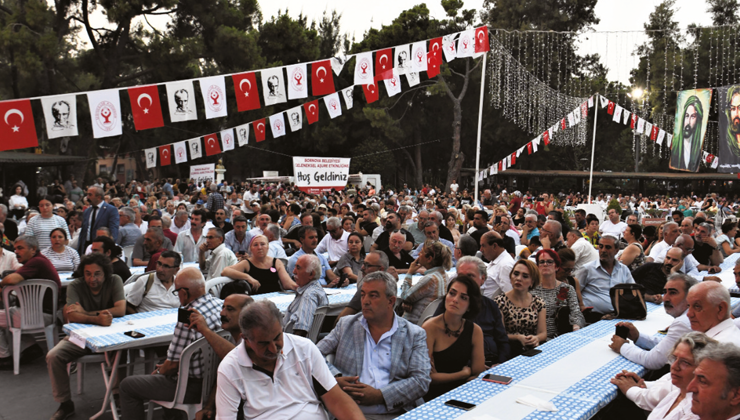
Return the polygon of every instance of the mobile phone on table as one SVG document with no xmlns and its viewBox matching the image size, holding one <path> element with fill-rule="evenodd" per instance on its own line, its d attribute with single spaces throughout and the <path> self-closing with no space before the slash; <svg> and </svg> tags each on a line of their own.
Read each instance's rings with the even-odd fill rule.
<svg viewBox="0 0 740 420">
<path fill-rule="evenodd" d="M 191 312 L 186 309 L 182 308 L 178 308 L 178 322 L 185 324 L 189 324 L 190 322 L 190 318 Z"/>
<path fill-rule="evenodd" d="M 625 326 L 617 325 L 615 335 L 616 335 L 626 340 L 628 338 L 629 334 L 629 328 Z"/>
<path fill-rule="evenodd" d="M 486 374 L 482 379 L 482 380 L 501 384 L 507 385 L 512 382 L 513 378 L 505 376 L 492 374 Z"/>
<path fill-rule="evenodd" d="M 532 348 L 523 352 L 522 355 L 527 357 L 531 357 L 541 353 L 543 351 L 536 349 Z"/>
<path fill-rule="evenodd" d="M 124 332 L 124 334 L 133 338 L 140 338 L 145 337 L 145 335 L 139 332 L 135 331 L 127 331 L 129 332 Z"/>
<path fill-rule="evenodd" d="M 449 400 L 444 403 L 444 404 L 452 407 L 459 408 L 464 410 L 469 411 L 476 407 L 476 405 L 474 404 L 469 403 L 457 400 Z"/>
</svg>

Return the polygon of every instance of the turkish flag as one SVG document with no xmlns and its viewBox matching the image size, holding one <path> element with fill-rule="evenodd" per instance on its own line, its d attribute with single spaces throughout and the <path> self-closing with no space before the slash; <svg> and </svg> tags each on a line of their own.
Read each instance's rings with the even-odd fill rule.
<svg viewBox="0 0 740 420">
<path fill-rule="evenodd" d="M 259 94 L 255 74 L 252 72 L 233 75 L 232 78 L 235 90 L 235 94 L 237 101 L 238 111 L 242 112 L 261 108 L 260 106 Z"/>
<path fill-rule="evenodd" d="M 527 145 L 528 155 L 531 155 L 533 151 L 532 142 L 529 142 Z"/>
<path fill-rule="evenodd" d="M 319 120 L 319 113 L 318 100 L 315 100 L 304 104 L 306 114 L 306 118 L 309 124 L 313 124 Z"/>
<path fill-rule="evenodd" d="M 145 86 L 130 88 L 128 90 L 135 127 L 137 131 L 161 127 L 164 126 L 162 113 L 157 85 Z"/>
<path fill-rule="evenodd" d="M 265 121 L 264 117 L 263 119 L 257 120 L 252 123 L 254 129 L 256 141 L 259 142 L 264 141 L 266 137 Z"/>
<path fill-rule="evenodd" d="M 638 116 L 637 115 L 633 113 L 631 117 L 631 129 L 635 129 L 638 120 Z"/>
<path fill-rule="evenodd" d="M 561 127 L 564 131 L 567 127 L 565 118 L 563 118 L 560 123 L 561 123 Z"/>
<path fill-rule="evenodd" d="M 499 161 L 498 165 L 498 169 L 499 171 L 503 171 L 503 161 Z"/>
<path fill-rule="evenodd" d="M 652 129 L 651 130 L 650 139 L 654 141 L 657 139 L 659 128 L 657 125 L 653 125 Z"/>
<path fill-rule="evenodd" d="M 706 163 L 711 164 L 714 159 L 715 156 L 712 154 L 708 154 L 706 159 Z"/>
<path fill-rule="evenodd" d="M 516 161 L 516 152 L 515 152 L 511 154 L 511 166 L 515 165 Z"/>
<path fill-rule="evenodd" d="M 216 133 L 210 135 L 204 136 L 206 155 L 209 156 L 220 154 L 221 150 L 218 138 Z"/>
<path fill-rule="evenodd" d="M 330 94 L 336 92 L 332 72 L 331 62 L 329 59 L 324 61 L 316 62 L 312 64 L 312 90 L 313 96 L 321 96 Z"/>
<path fill-rule="evenodd" d="M 588 114 L 588 107 L 587 102 L 585 102 L 581 104 L 581 116 L 582 118 L 586 118 Z"/>
<path fill-rule="evenodd" d="M 429 50 L 427 54 L 427 76 L 430 78 L 436 77 L 440 72 L 440 67 L 442 63 L 443 43 L 443 38 L 439 37 L 430 41 L 430 45 Z"/>
<path fill-rule="evenodd" d="M 543 140 L 545 144 L 545 145 L 549 145 L 550 139 L 550 134 L 549 130 L 546 130 L 543 134 Z"/>
<path fill-rule="evenodd" d="M 390 79 L 393 77 L 393 55 L 392 48 L 389 48 L 376 52 L 375 69 L 376 72 L 375 77 L 375 81 Z"/>
<path fill-rule="evenodd" d="M 170 145 L 167 145 L 159 147 L 160 162 L 160 166 L 166 166 L 171 164 L 171 150 Z"/>
<path fill-rule="evenodd" d="M 488 29 L 486 25 L 481 27 L 476 29 L 475 32 L 475 53 L 479 53 L 488 52 L 490 48 L 488 33 Z"/>
<path fill-rule="evenodd" d="M 615 103 L 611 101 L 609 101 L 607 109 L 607 111 L 609 115 L 613 115 L 615 110 Z"/>
<path fill-rule="evenodd" d="M 0 102 L 0 127 L 0 151 L 5 150 L 19 149 L 38 146 L 38 140 L 36 132 L 30 100 L 24 98 L 23 100 L 7 101 Z"/>
<path fill-rule="evenodd" d="M 363 85 L 362 87 L 365 95 L 366 101 L 367 104 L 372 103 L 378 100 L 379 98 L 378 88 L 376 84 L 372 83 L 373 84 Z"/>
</svg>

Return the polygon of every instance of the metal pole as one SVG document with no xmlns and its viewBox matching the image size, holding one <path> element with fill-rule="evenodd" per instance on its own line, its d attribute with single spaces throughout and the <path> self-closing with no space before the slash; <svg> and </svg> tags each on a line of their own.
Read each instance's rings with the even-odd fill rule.
<svg viewBox="0 0 740 420">
<path fill-rule="evenodd" d="M 596 131 L 597 121 L 599 102 L 599 95 L 597 92 L 594 96 L 594 110 L 593 137 L 592 141 L 591 162 L 590 166 L 589 189 L 589 199 L 588 203 L 591 204 L 592 202 L 592 193 L 593 177 L 594 157 L 595 147 Z"/>
<path fill-rule="evenodd" d="M 479 176 L 480 156 L 481 131 L 482 123 L 482 116 L 484 97 L 486 66 L 488 52 L 483 54 L 482 71 L 480 95 L 479 106 L 478 129 L 477 135 L 476 156 L 476 162 L 474 198 L 474 202 L 479 199 L 478 176 Z"/>
</svg>

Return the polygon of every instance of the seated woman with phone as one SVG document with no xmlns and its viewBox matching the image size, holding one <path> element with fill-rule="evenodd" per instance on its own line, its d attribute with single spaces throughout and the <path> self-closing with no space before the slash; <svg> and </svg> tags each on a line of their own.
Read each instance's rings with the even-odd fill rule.
<svg viewBox="0 0 740 420">
<path fill-rule="evenodd" d="M 481 304 L 481 295 L 479 285 L 467 275 L 460 275 L 450 281 L 445 297 L 443 313 L 424 322 L 422 327 L 427 333 L 427 346 L 432 365 L 431 370 L 431 383 L 424 401 L 429 401 L 459 386 L 478 375 L 486 369 L 482 328 L 471 321 L 478 315 Z"/>
<path fill-rule="evenodd" d="M 531 290 L 539 284 L 540 278 L 537 266 L 529 260 L 518 260 L 514 265 L 510 274 L 512 289 L 504 294 L 498 296 L 494 299 L 501 311 L 505 328 L 509 338 L 511 349 L 511 357 L 515 357 L 533 349 L 547 339 L 546 316 L 546 303 L 540 298 L 531 294 Z"/>
</svg>

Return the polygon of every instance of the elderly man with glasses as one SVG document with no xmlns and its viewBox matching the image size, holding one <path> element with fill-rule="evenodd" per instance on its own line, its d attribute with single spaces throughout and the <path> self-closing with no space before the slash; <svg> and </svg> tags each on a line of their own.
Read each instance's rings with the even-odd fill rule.
<svg viewBox="0 0 740 420">
<path fill-rule="evenodd" d="M 330 217 L 327 221 L 326 225 L 328 234 L 320 241 L 316 249 L 316 253 L 328 253 L 329 258 L 328 259 L 330 266 L 334 267 L 339 260 L 348 250 L 348 240 L 349 232 L 345 231 L 342 227 L 341 219 L 337 217 Z"/>
<path fill-rule="evenodd" d="M 140 276 L 133 284 L 130 290 L 126 296 L 128 314 L 140 312 L 147 312 L 164 309 L 177 308 L 180 304 L 179 299 L 172 293 L 175 287 L 174 283 L 174 279 L 180 267 L 181 260 L 180 255 L 173 251 L 165 251 L 159 255 L 156 265 L 156 273 L 151 273 L 147 276 Z"/>
</svg>

